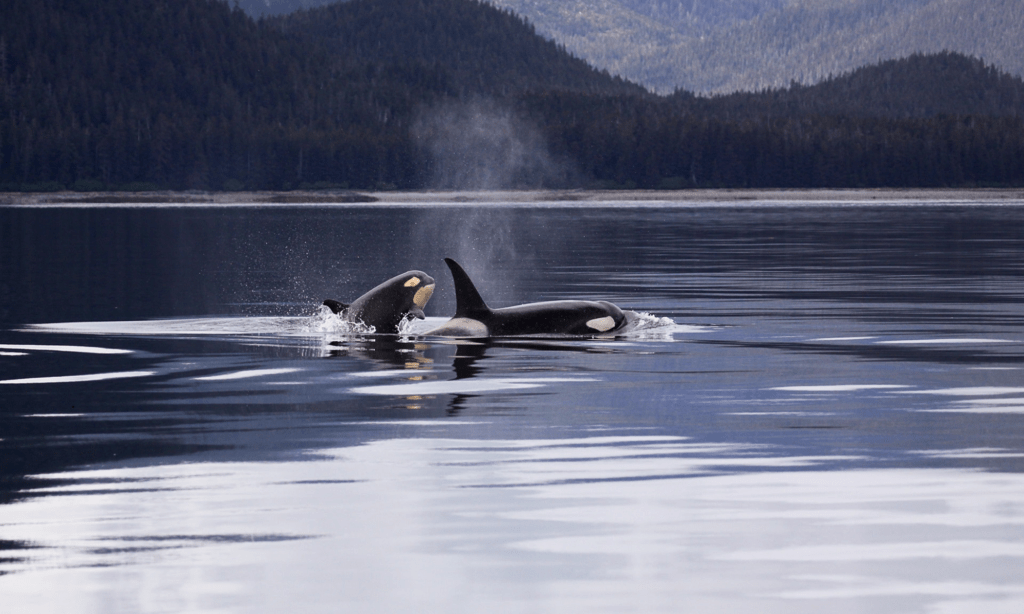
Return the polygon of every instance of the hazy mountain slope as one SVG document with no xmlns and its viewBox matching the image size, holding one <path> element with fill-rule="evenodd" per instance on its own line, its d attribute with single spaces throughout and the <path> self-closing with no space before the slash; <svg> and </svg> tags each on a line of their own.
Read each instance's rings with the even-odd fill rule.
<svg viewBox="0 0 1024 614">
<path fill-rule="evenodd" d="M 596 66 L 618 75 L 632 74 L 636 77 L 645 77 L 645 71 L 638 71 L 630 67 L 646 52 L 676 48 L 686 40 L 674 28 L 675 22 L 663 23 L 629 7 L 621 0 L 568 0 L 558 1 L 536 0 L 492 0 L 493 4 L 507 8 L 525 17 L 538 28 L 539 32 L 565 45 L 570 52 Z"/>
<path fill-rule="evenodd" d="M 581 92 L 611 94 L 645 94 L 642 88 L 596 70 L 582 60 L 571 56 L 558 44 L 537 35 L 533 27 L 514 14 L 475 0 L 351 0 L 270 19 L 265 22 L 300 40 L 322 44 L 327 51 L 349 63 L 392 65 L 411 71 L 439 72 L 447 77 L 452 91 L 459 94 L 483 94 L 504 96 L 523 90 L 567 89 Z"/>
<path fill-rule="evenodd" d="M 687 79 L 691 81 L 703 80 L 705 89 L 717 91 L 747 90 L 782 86 L 793 80 L 806 84 L 861 66 L 918 52 L 956 51 L 977 57 L 1015 74 L 1024 74 L 1024 6 L 1019 0 L 912 0 L 899 3 L 888 0 L 865 0 L 817 2 L 813 0 L 800 0 L 780 11 L 770 13 L 720 32 L 703 40 L 691 41 L 671 51 L 665 58 L 668 65 L 682 66 L 689 59 Z"/>
<path fill-rule="evenodd" d="M 569 51 L 597 66 L 664 93 L 679 87 L 698 92 L 725 92 L 786 86 L 792 81 L 810 83 L 869 64 L 918 52 L 956 51 L 979 57 L 1012 74 L 1024 75 L 1024 3 L 1019 0 L 777 0 L 685 1 L 643 0 L 489 0 L 494 4 L 514 10 L 536 24 L 540 32 L 566 45 Z"/>
</svg>

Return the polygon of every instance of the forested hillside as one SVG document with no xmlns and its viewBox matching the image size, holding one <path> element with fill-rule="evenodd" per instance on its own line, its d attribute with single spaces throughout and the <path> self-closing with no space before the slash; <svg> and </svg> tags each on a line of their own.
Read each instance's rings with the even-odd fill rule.
<svg viewBox="0 0 1024 614">
<path fill-rule="evenodd" d="M 0 185 L 100 186 L 139 185 L 222 188 L 246 186 L 278 188 L 320 182 L 363 187 L 415 184 L 418 174 L 407 125 L 415 109 L 439 97 L 489 93 L 498 86 L 508 93 L 543 83 L 548 89 L 559 83 L 587 91 L 640 89 L 603 75 L 536 36 L 521 20 L 471 0 L 361 0 L 276 22 L 258 23 L 225 3 L 206 0 L 6 0 L 0 6 Z M 515 54 L 523 60 L 498 71 L 501 53 Z M 425 34 L 415 32 L 427 15 L 436 27 Z M 338 31 L 320 26 L 337 23 Z"/>
<path fill-rule="evenodd" d="M 339 0 L 237 0 L 238 6 L 249 15 L 256 17 L 275 16 L 287 14 L 302 9 L 314 8 L 333 3 Z"/>
<path fill-rule="evenodd" d="M 828 115 L 845 117 L 928 118 L 944 115 L 959 116 L 1024 117 L 1024 80 L 1002 72 L 980 60 L 953 53 L 944 52 L 930 55 L 916 54 L 902 60 L 890 60 L 856 70 L 844 75 L 831 77 L 814 86 L 791 85 L 787 88 L 750 93 L 739 93 L 703 98 L 682 91 L 672 96 L 683 108 L 691 112 L 722 117 L 750 117 Z"/>
<path fill-rule="evenodd" d="M 7 0 L 0 4 L 0 190 L 237 189 L 599 186 L 662 188 L 1024 185 L 1024 114 L 1021 110 L 1022 82 L 974 59 L 946 53 L 883 63 L 817 85 L 709 98 L 681 92 L 662 98 L 585 66 L 513 15 L 474 0 L 358 0 L 258 22 L 226 3 L 206 0 Z"/>
<path fill-rule="evenodd" d="M 331 177 L 387 177 L 408 153 L 391 146 L 402 138 L 379 118 L 369 100 L 375 90 L 389 88 L 389 81 L 357 72 L 341 76 L 329 72 L 327 58 L 316 49 L 257 24 L 240 11 L 232 11 L 226 4 L 204 0 L 90 0 L 5 0 L 0 6 L 0 184 L 54 184 L 83 187 L 140 184 L 181 188 L 284 184 L 323 175 L 328 164 Z M 323 87 L 343 81 L 345 87 Z"/>
<path fill-rule="evenodd" d="M 585 164 L 584 172 L 613 186 L 659 188 L 719 187 L 772 187 L 977 186 L 1020 185 L 1024 178 L 1024 81 L 993 69 L 980 61 L 957 54 L 944 53 L 885 62 L 815 85 L 705 98 L 681 91 L 664 99 L 645 99 L 624 105 L 611 98 L 536 102 L 535 112 L 558 107 L 548 125 L 553 141 Z"/>
<path fill-rule="evenodd" d="M 808 84 L 867 65 L 920 53 L 954 51 L 978 57 L 1013 75 L 1024 76 L 1024 3 L 1019 0 L 730 0 L 673 2 L 666 0 L 489 0 L 529 19 L 541 33 L 565 45 L 571 52 L 601 68 L 666 94 L 676 88 L 699 92 L 755 91 L 767 87 L 784 87 L 793 81 Z"/>
</svg>

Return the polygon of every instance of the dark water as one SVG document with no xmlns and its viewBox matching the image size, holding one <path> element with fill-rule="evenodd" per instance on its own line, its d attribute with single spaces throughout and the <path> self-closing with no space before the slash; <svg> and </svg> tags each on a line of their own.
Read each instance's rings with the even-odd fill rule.
<svg viewBox="0 0 1024 614">
<path fill-rule="evenodd" d="M 568 205 L 0 208 L 0 598 L 19 612 L 313 611 L 602 612 L 753 611 L 1020 612 L 1024 600 L 1024 203 L 748 204 L 572 206 Z M 561 298 L 604 299 L 653 316 L 642 331 L 612 339 L 507 339 L 468 344 L 420 335 L 455 311 L 445 255 L 463 262 L 491 306 Z M 439 281 L 424 322 L 404 336 L 349 335 L 315 307 L 324 298 L 351 299 L 383 280 L 409 269 L 424 269 Z"/>
</svg>

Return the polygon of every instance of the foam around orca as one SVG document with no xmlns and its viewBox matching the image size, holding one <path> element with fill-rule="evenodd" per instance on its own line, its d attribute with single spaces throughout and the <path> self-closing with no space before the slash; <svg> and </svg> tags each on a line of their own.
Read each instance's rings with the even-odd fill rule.
<svg viewBox="0 0 1024 614">
<path fill-rule="evenodd" d="M 459 264 L 451 258 L 445 258 L 454 280 L 457 306 L 455 316 L 442 326 L 427 333 L 433 335 L 464 337 L 507 336 L 556 334 L 571 335 L 587 335 L 606 334 L 622 328 L 626 322 L 626 316 L 618 306 L 606 301 L 562 300 L 532 303 L 496 309 L 492 309 L 486 305 L 471 279 Z"/>
<path fill-rule="evenodd" d="M 394 277 L 382 283 L 361 296 L 349 305 L 332 299 L 325 300 L 323 304 L 348 321 L 373 327 L 375 333 L 398 333 L 402 322 L 411 318 L 425 319 L 424 308 L 431 297 L 435 286 L 435 280 L 424 272 L 413 270 Z"/>
</svg>

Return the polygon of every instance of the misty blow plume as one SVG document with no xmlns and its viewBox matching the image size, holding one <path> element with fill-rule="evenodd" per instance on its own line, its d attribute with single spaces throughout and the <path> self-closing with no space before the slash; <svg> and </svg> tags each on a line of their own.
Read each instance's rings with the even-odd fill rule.
<svg viewBox="0 0 1024 614">
<path fill-rule="evenodd" d="M 550 188 L 570 186 L 577 175 L 571 162 L 551 153 L 541 132 L 534 124 L 498 104 L 482 100 L 443 103 L 421 110 L 412 126 L 412 135 L 419 148 L 426 154 L 426 183 L 428 187 L 438 189 L 464 189 L 468 190 Z"/>
</svg>

